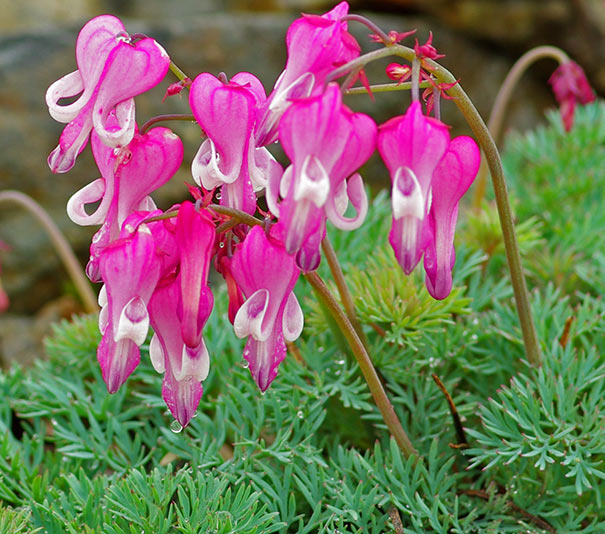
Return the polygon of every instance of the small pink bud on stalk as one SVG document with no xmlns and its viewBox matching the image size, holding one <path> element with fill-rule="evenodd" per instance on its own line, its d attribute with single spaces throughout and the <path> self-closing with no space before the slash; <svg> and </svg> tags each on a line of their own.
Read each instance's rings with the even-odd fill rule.
<svg viewBox="0 0 605 534">
<path fill-rule="evenodd" d="M 595 95 L 589 83 L 583 70 L 576 62 L 570 60 L 563 63 L 554 71 L 549 80 L 558 103 L 559 103 L 563 124 L 566 131 L 570 131 L 573 125 L 574 110 L 577 103 L 585 105 L 595 100 Z"/>
</svg>

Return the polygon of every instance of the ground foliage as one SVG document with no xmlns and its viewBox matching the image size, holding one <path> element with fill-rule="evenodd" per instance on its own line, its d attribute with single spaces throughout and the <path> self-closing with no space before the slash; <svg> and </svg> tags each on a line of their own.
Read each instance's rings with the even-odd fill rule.
<svg viewBox="0 0 605 534">
<path fill-rule="evenodd" d="M 453 293 L 446 301 L 433 301 L 423 287 L 421 272 L 405 279 L 385 244 L 390 223 L 388 197 L 379 193 L 363 229 L 346 234 L 329 230 L 352 289 L 374 361 L 395 407 L 422 460 L 404 460 L 388 434 L 346 346 L 302 280 L 297 291 L 307 313 L 306 328 L 266 395 L 260 395 L 242 362 L 242 342 L 234 337 L 226 319 L 225 291 L 217 287 L 216 308 L 204 332 L 213 363 L 198 414 L 184 431 L 175 433 L 160 393 L 160 379 L 146 357 L 119 393 L 108 396 L 94 356 L 99 338 L 95 317 L 82 317 L 57 325 L 43 358 L 30 369 L 15 367 L 0 374 L 0 532 L 193 534 L 198 533 L 319 533 L 406 532 L 490 533 L 523 532 L 597 533 L 605 530 L 605 386 L 605 308 L 601 299 L 605 269 L 601 234 L 605 224 L 605 105 L 598 103 L 579 110 L 573 132 L 563 133 L 558 115 L 549 116 L 549 125 L 509 141 L 505 162 L 518 221 L 519 239 L 532 287 L 532 303 L 545 364 L 536 371 L 523 361 L 523 348 L 494 210 L 488 203 L 479 214 L 462 210 Z M 436 374 L 451 394 L 466 430 L 467 449 L 451 447 L 459 442 L 445 397 L 431 375 Z M 319 272 L 327 279 L 329 275 L 324 261 Z"/>
</svg>

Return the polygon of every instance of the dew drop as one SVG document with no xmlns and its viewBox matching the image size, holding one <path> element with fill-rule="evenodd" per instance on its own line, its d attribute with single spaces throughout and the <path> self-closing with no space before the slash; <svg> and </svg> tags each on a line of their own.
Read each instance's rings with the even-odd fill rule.
<svg viewBox="0 0 605 534">
<path fill-rule="evenodd" d="M 336 360 L 336 365 L 343 365 L 345 364 L 345 360 L 343 359 L 341 360 Z"/>
<path fill-rule="evenodd" d="M 219 248 L 224 248 L 225 244 L 224 242 L 220 242 L 219 244 Z"/>
<path fill-rule="evenodd" d="M 174 433 L 179 433 L 183 430 L 183 426 L 181 424 L 178 420 L 173 420 L 170 425 L 170 430 Z"/>
<path fill-rule="evenodd" d="M 215 196 L 216 200 L 220 200 L 222 196 L 221 193 L 222 192 L 217 192 Z"/>
<path fill-rule="evenodd" d="M 304 415 L 304 413 L 303 412 L 299 410 L 296 415 L 299 419 L 303 419 Z"/>
</svg>

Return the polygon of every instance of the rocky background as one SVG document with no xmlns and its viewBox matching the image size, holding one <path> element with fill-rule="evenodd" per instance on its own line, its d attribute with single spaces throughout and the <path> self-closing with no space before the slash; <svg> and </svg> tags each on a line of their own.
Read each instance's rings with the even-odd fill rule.
<svg viewBox="0 0 605 534">
<path fill-rule="evenodd" d="M 0 189 L 17 189 L 31 196 L 47 210 L 75 248 L 84 266 L 94 228 L 81 228 L 70 222 L 65 213 L 66 200 L 77 190 L 99 176 L 89 150 L 84 151 L 69 174 L 52 176 L 46 164 L 47 155 L 56 145 L 63 126 L 51 120 L 44 102 L 45 89 L 56 79 L 75 69 L 74 44 L 79 28 L 94 15 L 111 12 L 123 19 L 129 33 L 143 32 L 157 39 L 181 68 L 192 77 L 203 71 L 232 75 L 241 70 L 253 71 L 265 84 L 268 93 L 285 62 L 284 35 L 289 24 L 301 12 L 325 12 L 336 2 L 301 0 L 181 0 L 170 2 L 155 0 L 0 0 Z M 605 2 L 601 0 L 387 0 L 375 2 L 351 1 L 352 10 L 369 16 L 385 29 L 402 31 L 417 27 L 420 41 L 432 30 L 436 47 L 447 55 L 441 62 L 457 76 L 483 116 L 487 116 L 498 86 L 516 58 L 534 45 L 549 44 L 559 46 L 584 67 L 591 82 L 600 94 L 605 94 Z M 2 282 L 12 302 L 8 312 L 0 317 L 0 362 L 14 359 L 29 361 L 50 323 L 80 309 L 65 272 L 42 229 L 29 214 L 4 204 L 0 208 L 0 237 L 12 250 L 2 253 Z M 544 109 L 555 104 L 546 81 L 556 64 L 545 59 L 525 76 L 507 115 L 507 128 L 526 129 L 542 120 Z M 189 165 L 199 143 L 199 128 L 180 122 L 172 126 L 186 143 L 185 161 L 179 174 L 154 197 L 163 209 L 182 199 L 185 192 L 183 181 L 190 181 Z M 162 104 L 161 100 L 167 85 L 173 81 L 169 76 L 161 86 L 137 99 L 137 114 L 140 123 L 159 113 L 188 113 L 186 100 L 175 96 Z M 402 112 L 407 104 L 407 95 L 378 95 L 375 106 L 364 96 L 348 96 L 348 105 L 362 111 L 371 111 L 377 121 Z M 387 172 L 377 162 L 369 164 L 363 178 L 378 187 L 389 182 Z M 453 125 L 453 134 L 468 133 L 453 104 L 444 104 L 443 119 Z M 352 22 L 350 27 L 365 51 L 377 46 L 367 40 L 367 28 Z M 371 80 L 381 80 L 383 65 L 372 67 Z"/>
</svg>

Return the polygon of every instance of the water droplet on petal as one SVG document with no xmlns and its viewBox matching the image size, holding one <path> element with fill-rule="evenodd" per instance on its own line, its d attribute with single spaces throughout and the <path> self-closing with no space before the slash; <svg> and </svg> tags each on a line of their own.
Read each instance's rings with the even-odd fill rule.
<svg viewBox="0 0 605 534">
<path fill-rule="evenodd" d="M 170 430 L 174 433 L 179 433 L 183 430 L 183 426 L 181 424 L 178 420 L 173 420 L 171 424 L 170 425 Z"/>
</svg>

